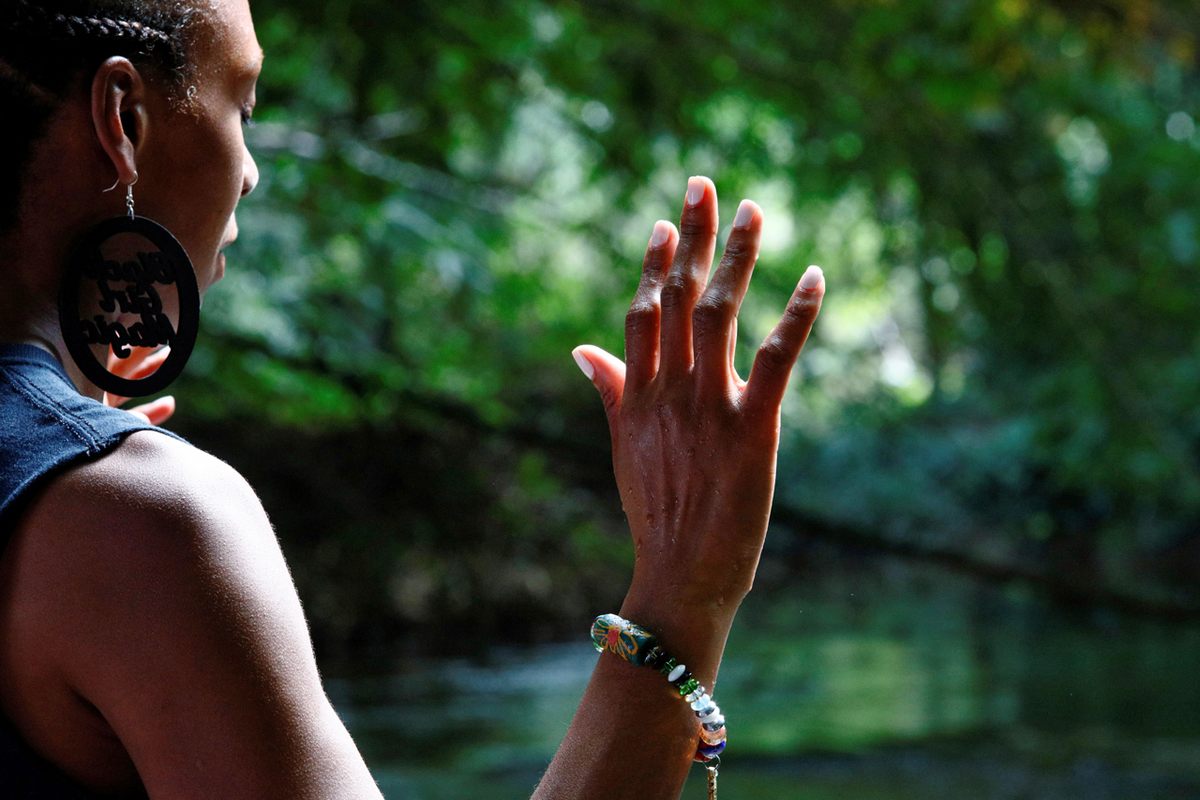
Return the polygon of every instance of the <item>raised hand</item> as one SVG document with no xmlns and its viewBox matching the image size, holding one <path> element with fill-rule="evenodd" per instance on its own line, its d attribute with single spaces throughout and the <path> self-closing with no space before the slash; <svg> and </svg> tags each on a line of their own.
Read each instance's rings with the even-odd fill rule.
<svg viewBox="0 0 1200 800">
<path fill-rule="evenodd" d="M 751 587 L 763 544 L 773 494 L 781 402 L 793 366 L 818 313 L 824 291 L 821 269 L 811 266 L 803 275 L 780 321 L 758 350 L 748 381 L 740 380 L 733 365 L 736 319 L 758 252 L 762 212 L 749 200 L 740 204 L 721 264 L 709 281 L 718 224 L 716 189 L 706 177 L 690 179 L 679 232 L 669 222 L 657 222 L 644 259 L 641 281 L 626 320 L 626 362 L 588 344 L 575 349 L 574 357 L 601 394 L 609 422 L 615 473 L 636 549 L 634 579 L 619 614 L 651 630 L 704 686 L 713 689 L 726 638 L 739 604 Z M 654 671 L 635 667 L 613 656 L 601 656 L 568 733 L 533 797 L 537 800 L 625 800 L 678 797 L 697 746 L 696 716 Z"/>
<path fill-rule="evenodd" d="M 107 366 L 108 371 L 130 380 L 139 380 L 155 372 L 166 360 L 170 353 L 169 347 L 164 347 L 157 350 L 149 351 L 145 348 L 134 348 L 132 354 L 126 359 L 119 359 L 110 351 Z M 153 425 L 162 425 L 173 415 L 176 409 L 175 397 L 168 395 L 130 409 L 125 410 Z M 116 408 L 123 406 L 130 399 L 105 393 L 103 400 L 105 405 Z"/>
<path fill-rule="evenodd" d="M 590 344 L 576 348 L 575 358 L 600 392 L 610 425 L 615 473 L 635 544 L 634 579 L 622 613 L 627 617 L 695 642 L 698 651 L 715 649 L 717 658 L 735 611 L 750 589 L 762 549 L 773 495 L 781 404 L 790 373 L 818 313 L 825 289 L 822 270 L 811 266 L 803 274 L 778 324 L 759 348 L 748 381 L 740 380 L 733 362 L 737 315 L 758 255 L 763 213 L 748 199 L 740 204 L 721 263 L 709 281 L 718 227 L 717 193 L 710 179 L 690 179 L 678 233 L 668 221 L 657 222 L 646 253 L 640 284 L 626 319 L 626 362 Z"/>
</svg>

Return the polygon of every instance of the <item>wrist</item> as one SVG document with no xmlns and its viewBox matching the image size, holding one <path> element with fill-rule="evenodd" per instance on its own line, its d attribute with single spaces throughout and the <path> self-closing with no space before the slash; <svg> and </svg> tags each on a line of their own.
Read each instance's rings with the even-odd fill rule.
<svg viewBox="0 0 1200 800">
<path fill-rule="evenodd" d="M 690 670 L 706 685 L 714 686 L 719 665 L 736 610 L 736 605 L 726 606 L 709 602 L 690 602 L 662 586 L 639 587 L 636 581 L 626 596 L 619 613 L 623 617 L 652 632 L 672 654 L 687 662 Z"/>
</svg>

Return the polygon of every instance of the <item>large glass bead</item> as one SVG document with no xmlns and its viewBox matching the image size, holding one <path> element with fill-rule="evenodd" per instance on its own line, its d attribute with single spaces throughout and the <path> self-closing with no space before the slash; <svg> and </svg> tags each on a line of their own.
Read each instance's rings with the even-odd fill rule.
<svg viewBox="0 0 1200 800">
<path fill-rule="evenodd" d="M 597 651 L 605 651 L 610 631 L 619 631 L 625 621 L 620 617 L 614 614 L 606 614 L 597 617 L 594 621 L 591 630 L 591 639 Z"/>
<path fill-rule="evenodd" d="M 697 752 L 705 757 L 710 759 L 720 754 L 726 748 L 726 742 L 724 741 L 711 745 L 704 744 L 698 747 Z"/>
<path fill-rule="evenodd" d="M 714 744 L 726 740 L 727 736 L 727 729 L 723 726 L 713 731 L 708 730 L 706 727 L 702 726 L 700 732 L 700 739 L 707 744 Z"/>
<path fill-rule="evenodd" d="M 649 631 L 614 614 L 608 614 L 597 617 L 592 628 L 592 638 L 594 645 L 608 651 L 633 664 L 641 665 L 650 649 L 656 645 L 656 639 Z"/>
</svg>

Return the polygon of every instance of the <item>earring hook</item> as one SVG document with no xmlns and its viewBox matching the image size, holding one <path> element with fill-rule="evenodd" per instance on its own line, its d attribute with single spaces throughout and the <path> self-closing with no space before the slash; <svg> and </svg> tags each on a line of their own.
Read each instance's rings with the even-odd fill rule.
<svg viewBox="0 0 1200 800">
<path fill-rule="evenodd" d="M 126 205 L 129 218 L 132 220 L 136 217 L 134 205 L 133 192 L 133 187 L 138 181 L 139 175 L 135 170 L 133 181 L 127 186 L 126 197 Z"/>
<path fill-rule="evenodd" d="M 107 189 L 103 190 L 102 193 L 107 193 L 115 190 L 120 183 L 119 175 L 114 183 L 114 184 Z M 129 186 L 132 186 L 138 182 L 139 176 L 138 172 L 135 170 L 134 178 L 132 182 Z"/>
<path fill-rule="evenodd" d="M 128 215 L 131 220 L 136 218 L 133 195 L 133 187 L 139 180 L 139 173 L 135 170 L 132 182 L 127 185 L 126 190 L 126 206 Z M 110 187 L 101 193 L 113 192 L 120 183 L 120 179 L 118 175 L 117 181 Z"/>
</svg>

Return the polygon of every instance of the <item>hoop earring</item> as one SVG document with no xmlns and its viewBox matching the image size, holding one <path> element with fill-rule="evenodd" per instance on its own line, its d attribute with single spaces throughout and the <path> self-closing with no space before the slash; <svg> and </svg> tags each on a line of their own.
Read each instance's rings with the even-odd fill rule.
<svg viewBox="0 0 1200 800">
<path fill-rule="evenodd" d="M 162 391 L 181 373 L 192 352 L 198 334 L 200 301 L 195 270 L 184 248 L 170 231 L 155 221 L 136 215 L 132 189 L 139 178 L 136 172 L 133 181 L 126 186 L 126 214 L 103 221 L 87 231 L 79 238 L 68 259 L 59 297 L 60 328 L 71 357 L 85 377 L 105 392 L 124 397 L 140 397 Z M 133 347 L 171 347 L 170 355 L 155 373 L 133 381 L 110 372 L 94 355 L 92 345 L 103 345 L 121 360 L 130 357 Z M 172 325 L 157 286 L 174 287 L 178 308 L 178 322 Z M 104 192 L 113 191 L 120 183 L 120 179 Z"/>
</svg>

